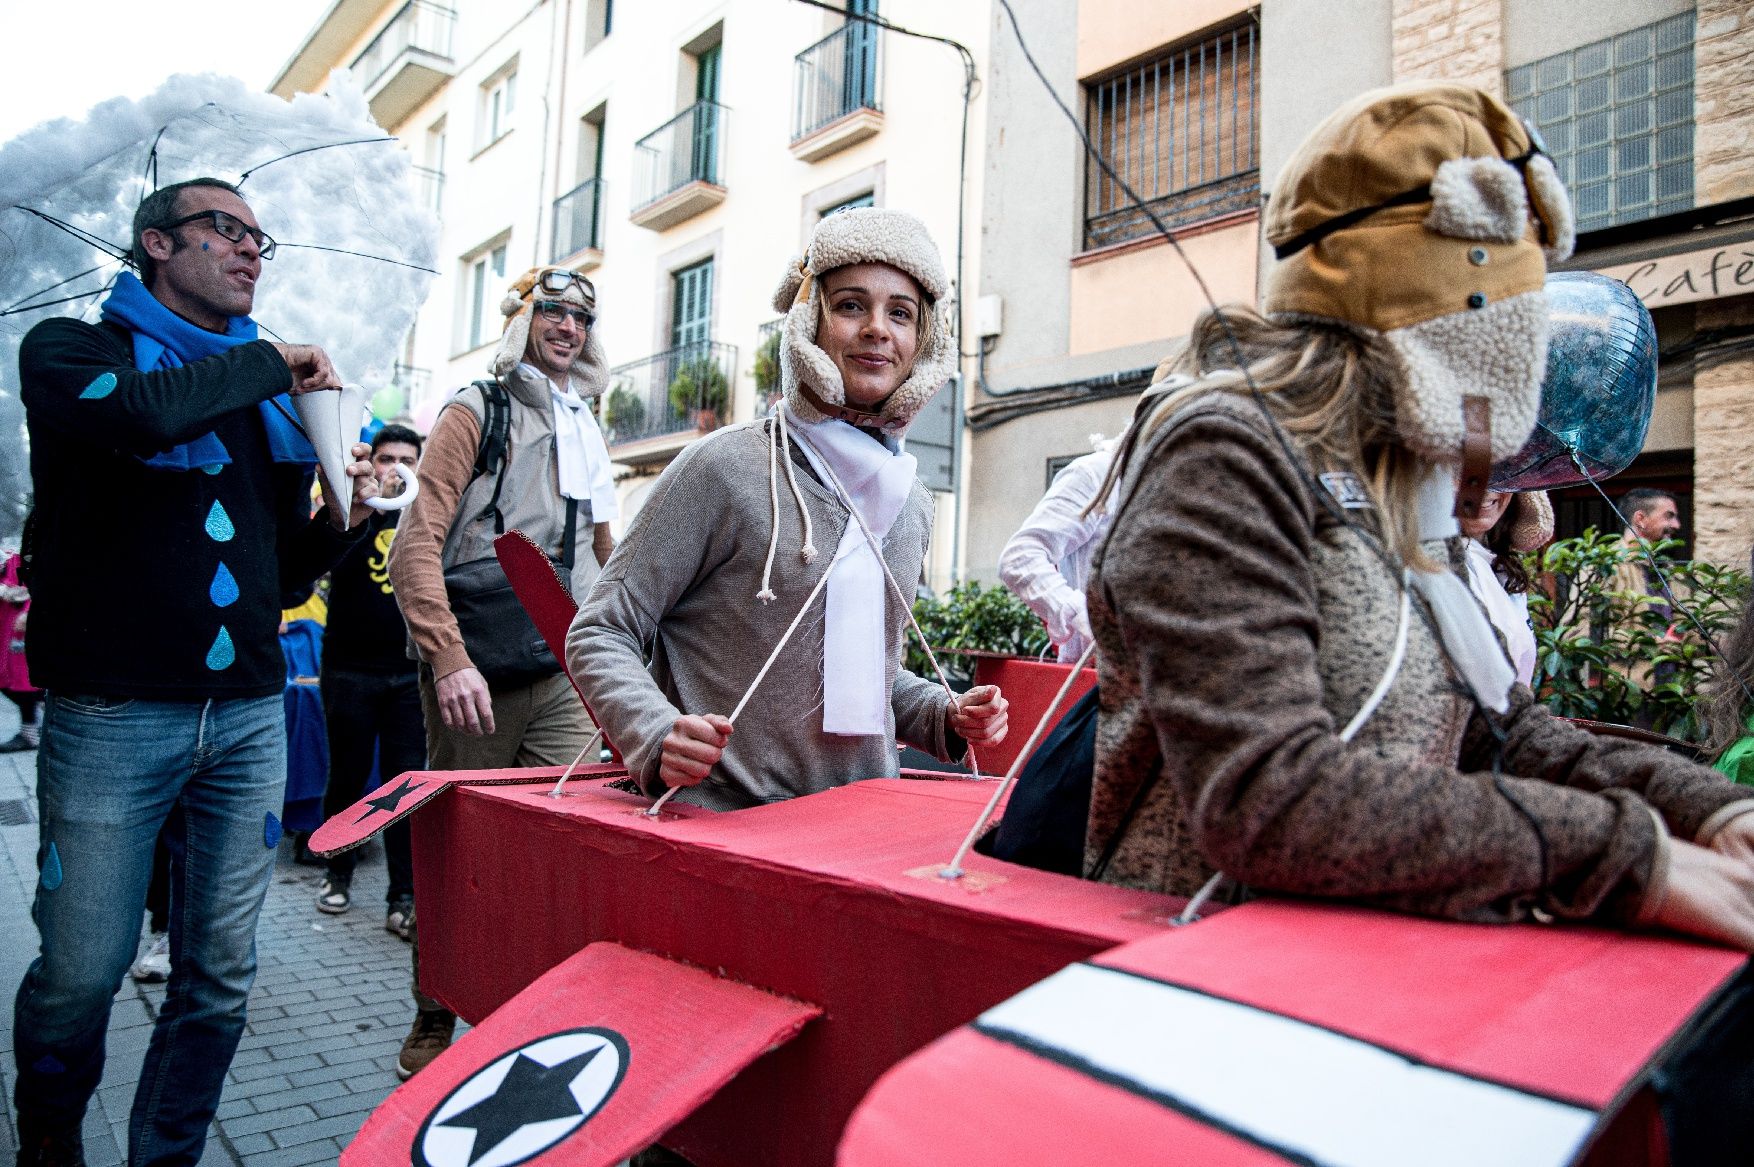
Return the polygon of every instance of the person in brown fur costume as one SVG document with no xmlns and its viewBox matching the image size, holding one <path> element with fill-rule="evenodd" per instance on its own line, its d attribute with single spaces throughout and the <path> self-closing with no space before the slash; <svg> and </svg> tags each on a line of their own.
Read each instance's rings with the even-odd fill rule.
<svg viewBox="0 0 1754 1167">
<path fill-rule="evenodd" d="M 1264 315 L 1239 307 L 1197 321 L 1178 369 L 1195 380 L 1145 401 L 1124 449 L 1110 532 L 1087 591 L 1103 698 L 1085 859 L 1106 881 L 1191 897 L 1222 871 L 1244 889 L 1346 899 L 1411 912 L 1480 922 L 1559 918 L 1678 929 L 1754 951 L 1754 799 L 1718 774 L 1651 747 L 1586 735 L 1536 706 L 1463 581 L 1464 541 L 1456 525 L 1458 471 L 1471 449 L 1478 460 L 1502 459 L 1520 449 L 1535 423 L 1546 348 L 1545 261 L 1568 255 L 1574 233 L 1564 192 L 1530 132 L 1497 98 L 1464 86 L 1426 84 L 1368 93 L 1330 116 L 1293 157 L 1275 188 L 1264 232 L 1280 258 L 1268 280 Z"/>
</svg>

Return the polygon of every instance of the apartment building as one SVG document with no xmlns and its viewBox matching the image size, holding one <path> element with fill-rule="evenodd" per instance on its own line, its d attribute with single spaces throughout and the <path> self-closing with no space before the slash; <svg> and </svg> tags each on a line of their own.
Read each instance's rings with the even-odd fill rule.
<svg viewBox="0 0 1754 1167">
<path fill-rule="evenodd" d="M 1331 109 L 1366 88 L 1414 79 L 1457 79 L 1496 90 L 1541 131 L 1578 208 L 1580 239 L 1571 267 L 1623 278 L 1652 308 L 1662 347 L 1657 406 L 1643 454 L 1607 491 L 1652 484 L 1677 494 L 1696 556 L 1745 565 L 1754 536 L 1754 68 L 1754 14 L 1739 0 L 1210 0 L 1140 6 L 1121 0 L 1011 0 L 1033 51 L 1097 148 L 1168 224 L 1218 301 L 1255 302 L 1271 250 L 1260 247 L 1260 208 L 1291 149 Z M 1174 349 L 1205 302 L 1187 267 L 1095 165 L 1033 77 L 1008 33 L 993 38 L 983 221 L 978 363 L 970 390 L 967 574 L 991 578 L 999 551 L 1057 467 L 1089 449 L 1088 434 L 1119 432 L 1155 364 Z M 1557 497 L 1561 535 L 1612 523 L 1605 503 L 1586 485 Z"/>
<path fill-rule="evenodd" d="M 872 204 L 908 209 L 924 218 L 954 269 L 961 227 L 968 232 L 960 280 L 974 279 L 985 96 L 972 93 L 966 174 L 961 171 L 965 83 L 963 56 L 946 44 L 891 32 L 796 0 L 669 0 L 655 5 L 595 0 L 544 0 L 518 8 L 476 0 L 337 0 L 287 63 L 272 89 L 283 95 L 322 88 L 332 68 L 348 68 L 364 87 L 375 117 L 410 149 L 442 222 L 443 268 L 405 346 L 404 384 L 411 418 L 428 426 L 448 393 L 482 375 L 502 324 L 497 306 L 510 280 L 534 264 L 563 264 L 589 274 L 599 293 L 598 331 L 615 372 L 600 412 L 629 514 L 642 502 L 657 472 L 686 444 L 719 425 L 755 417 L 776 393 L 772 295 L 815 221 L 842 207 Z M 955 520 L 954 394 L 947 393 L 909 438 L 928 485 L 941 492 L 940 529 L 931 574 L 941 582 L 951 575 Z M 985 6 L 850 0 L 849 8 L 961 43 L 978 69 L 985 56 Z"/>
</svg>

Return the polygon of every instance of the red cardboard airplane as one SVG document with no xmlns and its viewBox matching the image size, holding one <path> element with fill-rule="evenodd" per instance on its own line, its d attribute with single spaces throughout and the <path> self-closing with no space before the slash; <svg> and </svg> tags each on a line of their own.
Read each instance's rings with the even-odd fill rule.
<svg viewBox="0 0 1754 1167">
<path fill-rule="evenodd" d="M 325 824 L 310 841 L 320 854 L 348 849 L 412 810 L 425 988 L 476 1026 L 378 1107 L 343 1155 L 342 1164 L 483 1167 L 614 1164 L 657 1140 L 703 1167 L 1057 1164 L 1483 1164 L 1540 1167 L 1665 1164 L 1668 1149 L 1648 1080 L 1737 977 L 1743 955 L 1682 940 L 1575 928 L 1470 926 L 1337 906 L 1260 900 L 1172 927 L 1182 901 L 969 856 L 960 880 L 941 872 L 993 787 L 907 772 L 752 810 L 715 814 L 680 804 L 651 819 L 619 764 L 588 764 L 553 798 L 557 769 L 407 774 Z M 538 627 L 561 658 L 573 603 L 538 550 L 515 534 L 499 540 L 499 557 Z M 983 677 L 1004 684 L 1020 731 L 1042 712 L 1065 670 L 1032 662 L 983 662 Z"/>
</svg>

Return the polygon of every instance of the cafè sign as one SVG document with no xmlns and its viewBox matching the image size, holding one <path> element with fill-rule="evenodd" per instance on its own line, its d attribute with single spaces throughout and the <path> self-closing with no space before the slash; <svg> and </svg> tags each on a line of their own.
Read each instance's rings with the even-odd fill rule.
<svg viewBox="0 0 1754 1167">
<path fill-rule="evenodd" d="M 1659 257 L 1598 269 L 1599 273 L 1623 281 L 1649 308 L 1718 298 L 1754 292 L 1754 242 L 1750 242 Z"/>
</svg>

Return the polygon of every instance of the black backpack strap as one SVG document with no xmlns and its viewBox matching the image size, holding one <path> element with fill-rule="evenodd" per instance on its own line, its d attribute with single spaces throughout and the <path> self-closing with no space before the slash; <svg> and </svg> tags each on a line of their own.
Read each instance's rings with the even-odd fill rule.
<svg viewBox="0 0 1754 1167">
<path fill-rule="evenodd" d="M 576 552 L 576 518 L 578 510 L 578 500 L 570 497 L 566 500 L 565 525 L 562 543 L 562 564 L 569 574 L 574 564 Z"/>
<path fill-rule="evenodd" d="M 499 473 L 504 463 L 509 442 L 510 406 L 508 393 L 497 380 L 476 381 L 473 386 L 482 392 L 485 416 L 470 484 L 485 474 L 495 475 L 495 488 L 489 501 L 477 517 L 482 518 L 493 515 L 495 534 L 504 534 L 504 521 L 498 505 L 504 478 Z"/>
</svg>

